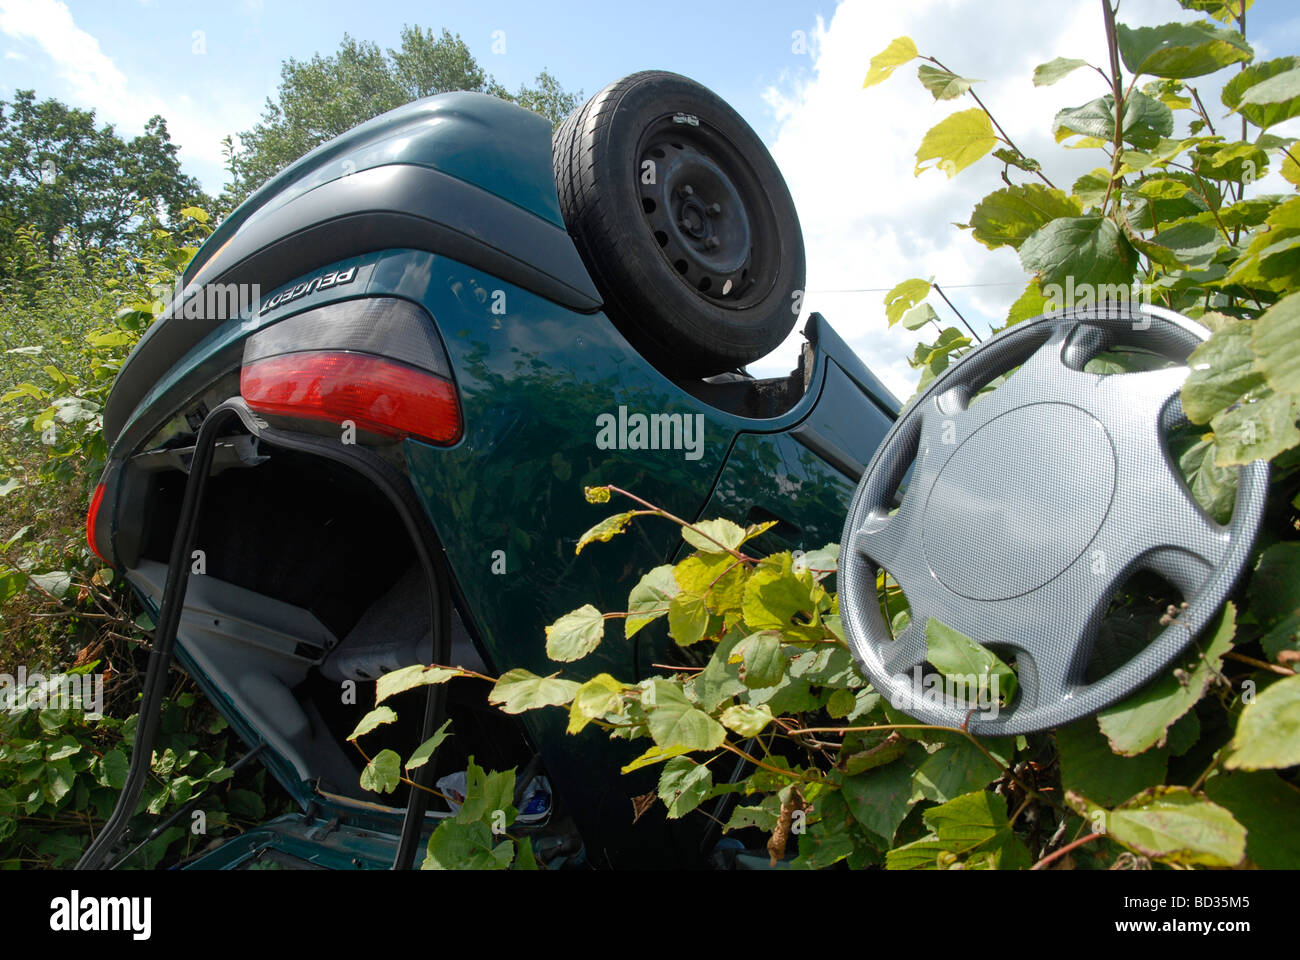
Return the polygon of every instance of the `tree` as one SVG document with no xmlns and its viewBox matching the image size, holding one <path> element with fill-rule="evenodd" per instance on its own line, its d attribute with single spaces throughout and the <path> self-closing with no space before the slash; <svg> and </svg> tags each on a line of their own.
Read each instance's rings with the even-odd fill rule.
<svg viewBox="0 0 1300 960">
<path fill-rule="evenodd" d="M 221 198 L 224 209 L 232 209 L 265 181 L 315 147 L 380 114 L 416 99 L 456 90 L 483 92 L 517 103 L 546 117 L 555 126 L 580 103 L 582 95 L 566 92 L 554 77 L 543 69 L 532 88 L 524 85 L 514 95 L 482 69 L 461 37 L 444 30 L 436 38 L 432 30 L 408 25 L 400 33 L 400 49 L 381 50 L 377 44 L 357 40 L 346 33 L 336 52 L 302 61 L 290 58 L 282 65 L 280 86 L 274 99 L 268 98 L 261 120 L 250 130 L 239 134 L 239 148 L 227 137 L 228 168 L 232 179 Z"/>
<path fill-rule="evenodd" d="M 77 250 L 128 248 L 138 241 L 141 203 L 159 215 L 165 225 L 175 225 L 181 207 L 206 201 L 197 181 L 181 172 L 177 152 L 161 115 L 150 119 L 143 134 L 124 142 L 111 125 L 97 126 L 94 112 L 71 108 L 53 98 L 36 103 L 34 90 L 18 91 L 11 102 L 0 101 L 0 251 L 12 252 L 16 230 L 27 225 L 37 227 L 51 259 L 63 243 Z"/>
</svg>

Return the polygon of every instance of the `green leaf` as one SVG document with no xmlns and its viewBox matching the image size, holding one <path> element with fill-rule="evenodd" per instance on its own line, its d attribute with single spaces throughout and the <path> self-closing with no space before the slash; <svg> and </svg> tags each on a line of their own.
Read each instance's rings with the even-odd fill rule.
<svg viewBox="0 0 1300 960">
<path fill-rule="evenodd" d="M 29 382 L 25 382 L 17 385 L 0 396 L 0 403 L 7 403 L 27 397 L 43 401 L 47 400 L 50 394 L 35 384 Z M 11 353 L 16 351 L 5 351 Z"/>
<path fill-rule="evenodd" d="M 692 748 L 680 745 L 665 749 L 657 745 L 652 745 L 642 754 L 628 764 L 621 768 L 621 772 L 625 774 L 630 773 L 636 770 L 680 756 L 691 751 Z"/>
<path fill-rule="evenodd" d="M 1137 192 L 1144 197 L 1155 199 L 1176 199 L 1185 196 L 1189 191 L 1189 186 L 1182 181 L 1169 177 L 1152 177 L 1141 182 L 1137 188 Z"/>
<path fill-rule="evenodd" d="M 1284 541 L 1272 545 L 1263 552 L 1251 578 L 1249 588 L 1250 608 L 1264 633 L 1260 641 L 1267 655 L 1276 660 L 1282 649 L 1293 649 L 1300 626 L 1300 542 Z"/>
<path fill-rule="evenodd" d="M 574 695 L 570 707 L 570 715 L 567 731 L 571 735 L 580 732 L 590 721 L 619 710 L 622 703 L 622 694 L 625 686 L 607 673 L 601 673 L 581 685 Z"/>
<path fill-rule="evenodd" d="M 1062 786 L 1107 807 L 1122 803 L 1141 791 L 1164 782 L 1167 764 L 1167 750 L 1149 750 L 1135 757 L 1120 756 L 1113 753 L 1094 720 L 1089 717 L 1056 730 L 1055 737 L 1059 751 Z"/>
<path fill-rule="evenodd" d="M 837 719 L 842 719 L 848 716 L 857 705 L 857 698 L 853 691 L 846 688 L 838 688 L 833 691 L 825 709 L 831 717 Z"/>
<path fill-rule="evenodd" d="M 1208 340 L 1197 346 L 1188 359 L 1190 372 L 1182 388 L 1181 397 L 1184 412 L 1193 423 L 1207 424 L 1212 418 L 1240 400 L 1247 393 L 1258 388 L 1264 381 L 1263 375 L 1255 369 L 1255 353 L 1251 347 L 1252 325 L 1242 322 L 1235 322 L 1215 331 Z"/>
<path fill-rule="evenodd" d="M 1203 219 L 1199 216 L 1185 218 L 1168 225 L 1150 239 L 1143 238 L 1130 227 L 1126 234 L 1131 243 L 1153 260 L 1167 267 L 1207 267 L 1226 242 L 1208 214 Z"/>
<path fill-rule="evenodd" d="M 99 774 L 96 779 L 99 784 L 119 792 L 125 785 L 129 764 L 126 756 L 120 748 L 115 748 L 106 752 L 100 760 Z"/>
<path fill-rule="evenodd" d="M 1086 60 L 1058 57 L 1035 68 L 1033 76 L 1033 86 L 1047 86 L 1055 83 L 1078 68 L 1088 65 Z"/>
<path fill-rule="evenodd" d="M 605 621 L 600 611 L 591 604 L 587 604 L 559 618 L 559 619 L 545 628 L 547 656 L 554 661 L 571 662 L 587 656 L 599 646 L 604 637 Z"/>
<path fill-rule="evenodd" d="M 615 536 L 623 532 L 635 515 L 632 510 L 607 517 L 586 531 L 579 539 L 575 549 L 575 554 L 580 554 L 585 546 L 597 541 L 608 542 Z"/>
<path fill-rule="evenodd" d="M 716 750 L 725 738 L 725 729 L 714 719 L 690 703 L 679 685 L 656 678 L 643 683 L 642 706 L 647 714 L 647 727 L 656 744 L 665 749 L 684 747 L 690 750 Z"/>
<path fill-rule="evenodd" d="M 44 772 L 44 781 L 41 788 L 43 796 L 50 804 L 58 804 L 72 789 L 76 779 L 76 774 L 67 758 L 45 763 Z"/>
<path fill-rule="evenodd" d="M 1184 79 L 1212 73 L 1231 64 L 1250 60 L 1253 55 L 1252 49 L 1237 31 L 1214 27 L 1204 22 L 1168 23 L 1159 26 L 1131 28 L 1123 24 L 1117 24 L 1117 39 L 1124 65 L 1134 74 L 1146 74 L 1163 78 Z"/>
<path fill-rule="evenodd" d="M 931 282 L 921 279 L 913 278 L 900 282 L 885 295 L 883 302 L 885 306 L 888 325 L 892 327 L 909 309 L 922 301 L 928 296 L 931 289 Z"/>
<path fill-rule="evenodd" d="M 925 302 L 918 305 L 909 310 L 902 316 L 901 320 L 903 327 L 909 330 L 915 330 L 919 329 L 929 322 L 938 322 L 938 315 L 929 303 Z"/>
<path fill-rule="evenodd" d="M 1240 405 L 1216 416 L 1211 422 L 1215 437 L 1216 450 L 1215 463 L 1220 466 L 1230 466 L 1271 459 L 1300 443 L 1300 431 L 1295 424 L 1300 415 L 1300 395 L 1280 394 L 1263 387 L 1256 395 Z"/>
<path fill-rule="evenodd" d="M 837 792 L 832 792 L 819 798 L 815 806 L 816 820 L 807 826 L 804 832 L 798 835 L 798 856 L 790 865 L 797 869 L 826 869 L 853 854 L 856 848 L 851 830 L 852 820 L 843 797 Z"/>
<path fill-rule="evenodd" d="M 926 89 L 930 91 L 936 101 L 954 99 L 968 91 L 973 84 L 981 81 L 961 77 L 948 71 L 927 65 L 921 65 L 918 69 L 918 77 Z"/>
<path fill-rule="evenodd" d="M 965 681 L 975 687 L 967 693 L 970 698 L 984 700 L 991 694 L 1004 704 L 1009 704 L 1015 696 L 1017 681 L 1013 670 L 991 651 L 972 639 L 931 617 L 926 622 L 927 661 L 948 678 Z"/>
<path fill-rule="evenodd" d="M 870 768 L 862 773 L 840 778 L 841 788 L 850 811 L 855 820 L 887 846 L 892 845 L 897 830 L 916 801 L 913 786 L 914 772 L 928 755 L 920 745 L 913 742 L 904 744 L 905 753 L 900 759 Z"/>
<path fill-rule="evenodd" d="M 1067 800 L 1089 823 L 1099 823 L 1108 837 L 1139 854 L 1164 863 L 1221 867 L 1237 866 L 1244 859 L 1246 832 L 1227 810 L 1179 786 L 1158 786 L 1145 791 L 1119 807 L 1106 811 L 1079 795 L 1067 792 Z"/>
<path fill-rule="evenodd" d="M 1300 764 L 1300 675 L 1292 675 L 1274 682 L 1256 696 L 1254 703 L 1245 706 L 1238 720 L 1235 734 L 1230 744 L 1225 764 L 1228 769 L 1251 770 L 1288 767 Z"/>
<path fill-rule="evenodd" d="M 670 563 L 654 568 L 643 576 L 629 594 L 627 611 L 629 616 L 625 618 L 625 637 L 630 638 L 645 626 L 668 612 L 669 602 L 680 590 L 674 575 L 674 568 Z"/>
<path fill-rule="evenodd" d="M 266 816 L 265 804 L 261 797 L 254 791 L 245 789 L 231 789 L 225 795 L 226 807 L 233 816 L 260 823 Z"/>
<path fill-rule="evenodd" d="M 1221 22 L 1229 24 L 1250 10 L 1255 0 L 1177 0 L 1184 9 L 1202 12 Z"/>
<path fill-rule="evenodd" d="M 65 571 L 53 571 L 29 575 L 31 581 L 43 590 L 57 598 L 63 598 L 71 587 L 71 574 Z"/>
<path fill-rule="evenodd" d="M 72 735 L 64 735 L 48 745 L 46 752 L 46 760 L 55 761 L 76 755 L 81 752 L 82 746 Z"/>
<path fill-rule="evenodd" d="M 1194 497 L 1219 524 L 1226 524 L 1231 517 L 1234 507 L 1237 488 L 1237 470 L 1217 466 L 1214 462 L 1215 448 L 1209 440 L 1198 439 L 1176 454 L 1180 471 L 1187 481 Z M 1189 437 L 1178 440 L 1179 445 L 1188 444 Z"/>
<path fill-rule="evenodd" d="M 178 211 L 180 215 L 194 220 L 200 223 L 208 223 L 210 218 L 208 212 L 201 208 L 196 206 L 188 206 L 182 208 Z"/>
<path fill-rule="evenodd" d="M 945 369 L 952 355 L 961 351 L 972 342 L 970 338 L 962 335 L 955 327 L 948 327 L 943 330 L 934 344 L 918 344 L 914 356 L 908 362 L 915 367 L 924 367 L 931 376 L 935 375 Z M 928 382 L 924 375 L 920 386 Z"/>
<path fill-rule="evenodd" d="M 868 72 L 863 84 L 864 88 L 870 87 L 887 79 L 897 67 L 907 63 L 918 56 L 917 48 L 910 37 L 900 36 L 891 41 L 885 49 L 871 59 Z"/>
<path fill-rule="evenodd" d="M 724 832 L 752 827 L 770 833 L 777 826 L 777 815 L 759 804 L 754 806 L 736 806 L 724 828 Z"/>
<path fill-rule="evenodd" d="M 658 796 L 666 805 L 668 819 L 678 819 L 693 810 L 707 797 L 712 787 L 712 778 L 708 767 L 684 757 L 676 757 L 667 762 L 661 773 L 658 785 Z"/>
<path fill-rule="evenodd" d="M 1211 800 L 1230 811 L 1234 819 L 1247 829 L 1246 852 L 1248 859 L 1263 870 L 1300 869 L 1300 833 L 1293 828 L 1300 819 L 1300 789 L 1287 783 L 1271 772 L 1218 773 L 1205 782 L 1205 791 Z"/>
<path fill-rule="evenodd" d="M 1292 293 L 1300 283 L 1300 196 L 1276 206 L 1267 216 L 1264 229 L 1258 230 L 1246 249 L 1232 266 L 1223 281 L 1283 294 Z"/>
<path fill-rule="evenodd" d="M 454 819 L 466 824 L 474 821 L 504 821 L 501 826 L 510 826 L 517 813 L 513 805 L 513 796 L 516 783 L 514 770 L 487 772 L 477 765 L 471 755 L 467 764 L 466 777 L 466 790 L 463 804 Z"/>
<path fill-rule="evenodd" d="M 743 565 L 729 554 L 714 553 L 710 554 L 694 554 L 681 561 L 673 570 L 676 585 L 681 591 L 701 596 L 709 611 L 716 614 L 722 614 L 739 609 L 743 603 L 745 585 L 749 574 Z"/>
<path fill-rule="evenodd" d="M 683 539 L 701 552 L 706 554 L 723 553 L 738 549 L 747 539 L 747 530 L 728 520 L 719 518 L 697 522 L 690 527 L 682 527 Z"/>
<path fill-rule="evenodd" d="M 1225 145 L 1207 143 L 1199 145 L 1190 158 L 1195 172 L 1206 180 L 1229 180 L 1239 183 L 1251 183 L 1267 174 L 1268 154 L 1257 145 L 1246 143 L 1236 143 Z"/>
<path fill-rule="evenodd" d="M 681 592 L 671 600 L 668 615 L 670 634 L 679 646 L 690 646 L 702 640 L 707 632 L 710 616 L 703 595 L 689 592 Z"/>
<path fill-rule="evenodd" d="M 1208 642 L 1203 638 L 1181 659 L 1179 667 L 1186 682 L 1171 668 L 1121 702 L 1102 711 L 1098 716 L 1099 726 L 1114 752 L 1127 756 L 1140 754 L 1152 747 L 1165 745 L 1168 728 L 1199 701 L 1221 668 L 1220 659 L 1231 647 L 1235 631 L 1236 613 L 1234 605 L 1228 602 L 1208 631 Z"/>
<path fill-rule="evenodd" d="M 1010 307 L 1006 321 L 1007 325 L 1011 325 L 1043 315 L 1049 306 L 1048 300 L 1043 294 L 1037 280 L 1031 279 L 1027 285 L 1024 291 Z"/>
<path fill-rule="evenodd" d="M 745 622 L 751 629 L 762 630 L 774 629 L 794 632 L 819 623 L 818 604 L 825 592 L 806 571 L 803 575 L 794 573 L 791 554 L 779 554 L 764 560 L 750 577 L 745 586 L 743 611 Z"/>
<path fill-rule="evenodd" d="M 441 822 L 429 838 L 426 858 L 420 869 L 441 870 L 506 870 L 514 856 L 514 841 L 507 839 L 497 843 L 489 825 L 484 821 L 462 822 L 449 817 Z"/>
<path fill-rule="evenodd" d="M 514 668 L 501 676 L 488 695 L 489 702 L 500 707 L 504 713 L 516 714 L 543 707 L 563 705 L 572 700 L 580 686 L 577 682 L 560 679 L 555 675 L 541 677 L 523 668 Z"/>
<path fill-rule="evenodd" d="M 1124 141 L 1144 149 L 1154 148 L 1173 133 L 1173 115 L 1168 106 L 1137 91 L 1132 91 L 1125 101 L 1121 127 L 1121 136 Z M 1109 143 L 1114 140 L 1114 97 L 1108 94 L 1079 107 L 1063 109 L 1057 113 L 1053 126 L 1053 134 L 1058 144 L 1075 134 Z"/>
<path fill-rule="evenodd" d="M 900 731 L 853 731 L 845 735 L 836 768 L 847 776 L 853 776 L 892 762 L 905 752 L 909 743 Z"/>
<path fill-rule="evenodd" d="M 602 486 L 588 486 L 584 488 L 584 496 L 587 502 L 595 504 L 602 503 L 608 503 L 610 500 L 610 488 L 607 484 Z"/>
<path fill-rule="evenodd" d="M 792 571 L 797 575 L 801 575 L 806 571 L 812 571 L 817 574 L 826 573 L 832 573 L 838 570 L 839 557 L 841 552 L 840 545 L 832 543 L 818 549 L 804 552 L 802 556 L 796 557 L 792 556 Z"/>
<path fill-rule="evenodd" d="M 379 793 L 390 793 L 397 788 L 401 779 L 400 769 L 401 761 L 399 754 L 390 749 L 383 749 L 365 766 L 360 777 L 360 785 L 363 789 Z"/>
<path fill-rule="evenodd" d="M 1002 774 L 1002 768 L 967 739 L 958 737 L 929 755 L 917 769 L 913 778 L 913 799 L 918 801 L 923 799 L 946 802 L 968 793 L 980 790 Z"/>
<path fill-rule="evenodd" d="M 514 869 L 522 871 L 536 871 L 540 870 L 531 839 L 523 836 L 518 842 L 518 846 L 515 854 Z"/>
<path fill-rule="evenodd" d="M 1059 217 L 1074 217 L 1082 213 L 1081 204 L 1061 191 L 1038 184 L 1029 184 L 1021 186 L 1011 186 L 996 191 L 983 198 L 972 211 L 970 222 L 974 238 L 990 249 L 1006 245 L 1018 249 L 1025 240 L 1042 226 Z"/>
<path fill-rule="evenodd" d="M 998 148 L 993 151 L 993 156 L 1007 164 L 1028 172 L 1035 173 L 1041 170 L 1041 165 L 1037 160 L 1025 156 L 1018 151 L 1007 148 Z"/>
<path fill-rule="evenodd" d="M 434 734 L 416 749 L 406 763 L 405 767 L 408 772 L 425 765 L 444 740 L 449 736 L 448 729 L 451 723 L 451 719 L 447 719 Z"/>
<path fill-rule="evenodd" d="M 426 666 L 417 664 L 392 671 L 379 677 L 376 682 L 376 704 L 380 703 L 392 696 L 419 686 L 443 683 L 455 677 L 465 675 L 460 669 L 435 666 Z"/>
<path fill-rule="evenodd" d="M 1113 284 L 1129 286 L 1137 263 L 1132 247 L 1112 220 L 1098 216 L 1057 218 L 1040 228 L 1024 241 L 1019 250 L 1021 263 L 1028 272 L 1035 274 L 1042 289 L 1050 296 L 1048 285 L 1065 285 L 1068 277 L 1073 277 L 1076 288 L 1085 283 L 1094 285 Z"/>
<path fill-rule="evenodd" d="M 1287 103 L 1300 97 L 1300 68 L 1293 68 L 1279 73 L 1249 87 L 1241 97 L 1241 104 L 1246 105 L 1270 105 Z"/>
<path fill-rule="evenodd" d="M 1015 869 L 1029 866 L 1029 852 L 1015 835 L 1009 822 L 1004 799 L 985 790 L 961 796 L 923 812 L 924 823 L 934 832 L 934 837 L 888 851 L 886 863 L 888 869 L 907 869 L 945 867 L 961 862 L 966 868 Z"/>
<path fill-rule="evenodd" d="M 703 670 L 690 681 L 691 690 L 701 707 L 707 711 L 713 711 L 725 700 L 747 689 L 740 677 L 740 657 L 736 656 L 732 663 L 732 654 L 743 636 L 737 631 L 729 631 L 714 650 Z"/>
<path fill-rule="evenodd" d="M 754 688 L 770 687 L 780 682 L 784 676 L 789 659 L 782 647 L 781 635 L 775 631 L 765 630 L 743 637 L 733 650 L 733 657 L 739 656 L 742 662 L 741 678 L 747 687 Z"/>
<path fill-rule="evenodd" d="M 383 706 L 375 709 L 366 714 L 357 725 L 353 731 L 346 739 L 350 742 L 354 741 L 381 725 L 391 723 L 397 720 L 397 715 L 390 707 Z"/>
<path fill-rule="evenodd" d="M 1300 57 L 1288 56 L 1250 65 L 1230 78 L 1224 85 L 1221 92 L 1221 100 L 1230 110 L 1237 111 L 1251 123 L 1262 129 L 1266 129 L 1300 114 L 1300 96 L 1285 100 L 1266 102 L 1245 102 L 1243 98 L 1249 90 L 1262 82 L 1283 74 L 1290 73 L 1300 66 Z"/>
<path fill-rule="evenodd" d="M 743 737 L 753 737 L 763 730 L 773 719 L 772 711 L 766 704 L 756 705 L 741 703 L 727 708 L 719 717 L 724 726 Z"/>
<path fill-rule="evenodd" d="M 1272 388 L 1280 393 L 1300 394 L 1300 293 L 1293 293 L 1273 305 L 1254 323 L 1250 338 L 1250 350 L 1255 359 L 1255 366 Z"/>
<path fill-rule="evenodd" d="M 917 161 L 914 172 L 917 176 L 926 169 L 926 161 L 936 161 L 934 168 L 944 171 L 950 178 L 984 156 L 995 147 L 998 141 L 987 115 L 979 107 L 953 113 L 928 131 L 916 153 Z"/>
</svg>

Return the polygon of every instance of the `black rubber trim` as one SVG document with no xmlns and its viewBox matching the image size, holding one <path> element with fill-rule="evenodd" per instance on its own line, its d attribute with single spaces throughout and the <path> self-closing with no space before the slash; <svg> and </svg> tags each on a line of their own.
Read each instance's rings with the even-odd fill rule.
<svg viewBox="0 0 1300 960">
<path fill-rule="evenodd" d="M 411 248 L 446 256 L 578 312 L 596 312 L 602 301 L 567 231 L 481 188 L 427 167 L 399 164 L 372 168 L 329 182 L 279 207 L 255 213 L 185 285 L 257 283 L 268 297 L 276 288 L 317 268 L 352 257 L 398 248 Z M 174 300 L 164 317 L 149 328 L 120 371 L 104 413 L 104 432 L 111 445 L 144 395 L 178 359 L 224 321 L 186 318 L 182 323 L 169 323 L 166 319 L 179 304 Z"/>
</svg>

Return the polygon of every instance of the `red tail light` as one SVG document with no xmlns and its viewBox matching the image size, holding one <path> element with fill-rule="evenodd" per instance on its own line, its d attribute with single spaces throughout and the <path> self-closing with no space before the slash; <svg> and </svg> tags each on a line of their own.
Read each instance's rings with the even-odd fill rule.
<svg viewBox="0 0 1300 960">
<path fill-rule="evenodd" d="M 93 493 L 86 519 L 86 537 L 88 546 L 99 559 L 107 563 L 109 562 L 98 544 L 96 532 L 99 514 L 106 488 L 104 483 L 99 483 Z"/>
<path fill-rule="evenodd" d="M 241 373 L 241 394 L 251 408 L 261 413 L 340 423 L 351 419 L 358 429 L 391 436 L 416 436 L 444 446 L 458 441 L 462 429 L 456 390 L 449 381 L 401 363 L 371 355 L 329 351 L 308 351 L 275 356 L 246 363 Z"/>
</svg>

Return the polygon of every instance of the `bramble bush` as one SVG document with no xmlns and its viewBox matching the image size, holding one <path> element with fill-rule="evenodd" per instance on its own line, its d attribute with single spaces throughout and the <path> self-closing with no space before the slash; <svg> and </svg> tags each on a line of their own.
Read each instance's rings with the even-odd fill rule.
<svg viewBox="0 0 1300 960">
<path fill-rule="evenodd" d="M 107 460 L 101 418 L 108 392 L 121 363 L 162 306 L 159 291 L 168 291 L 209 230 L 203 209 L 185 208 L 183 229 L 168 232 L 145 210 L 138 246 L 132 250 L 79 249 L 67 234 L 51 247 L 31 228 L 19 228 L 0 277 L 0 451 L 0 670 L 13 680 L 18 671 L 103 676 L 102 716 L 46 703 L 35 690 L 20 692 L 12 685 L 0 693 L 0 868 L 71 866 L 111 811 L 126 774 L 143 664 L 153 624 L 115 572 L 92 553 L 85 540 L 85 518 L 91 492 Z M 202 795 L 202 832 L 187 817 L 146 843 L 123 865 L 143 868 L 194 851 L 213 837 L 265 818 L 265 771 L 235 783 L 225 760 L 230 737 L 223 720 L 180 672 L 166 702 L 159 740 L 144 793 L 131 826 L 133 837 L 146 838 L 160 819 Z"/>
<path fill-rule="evenodd" d="M 917 174 L 933 167 L 953 176 L 990 154 L 1002 164 L 1002 186 L 977 203 L 964 227 L 987 248 L 1012 247 L 1031 278 L 1004 325 L 1088 302 L 1144 299 L 1200 320 L 1213 334 L 1191 356 L 1181 404 L 1190 423 L 1174 451 L 1191 492 L 1220 523 L 1231 513 L 1239 466 L 1262 458 L 1272 462 L 1269 512 L 1247 569 L 1231 600 L 1175 665 L 1128 699 L 1066 728 L 1011 738 L 980 738 L 963 729 L 918 724 L 894 710 L 861 675 L 846 644 L 833 585 L 838 546 L 806 554 L 749 555 L 745 546 L 764 529 L 716 519 L 691 524 L 612 486 L 587 488 L 592 503 L 627 495 L 637 506 L 604 519 L 580 538 L 578 551 L 648 519 L 678 523 L 691 554 L 647 572 L 628 596 L 627 611 L 602 612 L 589 604 L 562 616 L 547 631 L 547 652 L 557 664 L 573 664 L 574 678 L 511 669 L 496 680 L 489 699 L 508 713 L 565 708 L 571 734 L 595 724 L 616 738 L 646 741 L 646 750 L 624 770 L 660 765 L 657 795 L 671 819 L 695 814 L 711 797 L 735 796 L 726 830 L 764 834 L 771 861 L 797 867 L 984 868 L 1300 867 L 1300 845 L 1289 825 L 1300 815 L 1300 642 L 1300 511 L 1296 468 L 1300 438 L 1300 197 L 1252 193 L 1250 187 L 1272 168 L 1300 185 L 1294 142 L 1269 131 L 1300 114 L 1300 56 L 1256 62 L 1244 34 L 1250 0 L 1179 0 L 1211 19 L 1129 29 L 1102 0 L 1109 63 L 1059 58 L 1034 70 L 1035 85 L 1048 85 L 1077 69 L 1093 69 L 1101 80 L 1096 99 L 1058 112 L 1052 133 L 1070 148 L 1100 151 L 1100 166 L 1064 189 L 1005 135 L 968 80 L 900 36 L 871 61 L 866 87 L 919 58 L 918 78 L 938 101 L 970 97 L 975 106 L 952 114 L 926 133 L 917 152 Z M 434 830 L 426 867 L 500 867 L 533 864 L 529 844 L 491 827 L 495 810 L 512 819 L 513 772 L 489 775 L 474 767 L 467 807 Z M 942 326 L 929 279 L 900 282 L 884 299 L 888 323 L 939 331 L 910 358 L 923 387 L 973 346 L 975 331 Z M 636 682 L 581 673 L 581 663 L 619 619 L 627 637 L 662 620 L 680 652 L 680 668 Z M 1139 649 L 1179 612 L 1158 589 L 1136 584 L 1113 605 L 1105 625 L 1128 651 Z M 981 645 L 932 620 L 926 630 L 930 664 L 943 675 L 998 674 L 1010 699 L 1014 670 Z M 468 673 L 456 667 L 411 667 L 382 679 L 378 707 L 361 722 L 353 741 L 396 718 L 382 701 L 394 692 Z M 1193 81 L 1234 64 L 1240 69 L 1221 90 L 1230 117 L 1217 128 Z M 382 793 L 403 781 L 401 756 L 384 749 L 371 760 L 362 783 Z M 910 615 L 898 586 L 884 573 L 876 587 L 896 633 Z M 723 752 L 747 759 L 747 775 L 731 783 L 714 779 Z M 1133 368 L 1140 356 L 1098 357 L 1088 371 L 1109 375 Z M 446 727 L 404 764 L 408 771 L 429 759 Z"/>
</svg>

